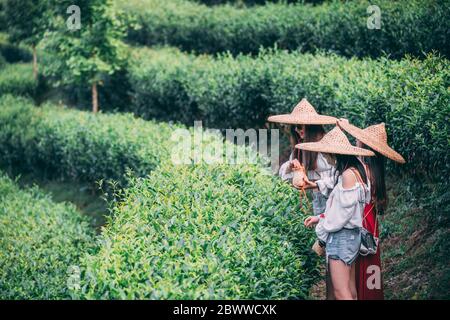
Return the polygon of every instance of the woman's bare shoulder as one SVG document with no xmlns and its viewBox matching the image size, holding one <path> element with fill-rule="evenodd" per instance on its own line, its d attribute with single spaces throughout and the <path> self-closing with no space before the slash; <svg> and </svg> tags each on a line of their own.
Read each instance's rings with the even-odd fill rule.
<svg viewBox="0 0 450 320">
<path fill-rule="evenodd" d="M 342 186 L 344 189 L 348 189 L 354 187 L 356 183 L 356 178 L 355 173 L 350 169 L 346 169 L 342 174 Z"/>
</svg>

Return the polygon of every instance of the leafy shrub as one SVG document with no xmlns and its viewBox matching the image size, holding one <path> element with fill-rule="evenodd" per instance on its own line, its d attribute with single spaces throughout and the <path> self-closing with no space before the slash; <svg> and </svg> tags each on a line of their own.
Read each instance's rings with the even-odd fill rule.
<svg viewBox="0 0 450 320">
<path fill-rule="evenodd" d="M 20 46 L 14 45 L 8 42 L 7 35 L 4 33 L 0 33 L 0 55 L 2 55 L 8 63 L 26 62 L 30 62 L 32 59 L 32 55 L 31 51 L 28 47 L 24 46 Z"/>
<path fill-rule="evenodd" d="M 5 94 L 9 94 L 26 96 L 33 97 L 37 94 L 38 82 L 34 79 L 32 69 L 32 64 L 19 63 L 17 64 L 8 64 L 1 68 L 0 73 L 0 96 Z"/>
<path fill-rule="evenodd" d="M 273 2 L 276 3 L 321 3 L 326 0 L 188 0 L 194 2 L 202 3 L 209 6 L 214 5 L 233 4 L 239 6 L 240 6 L 263 5 L 267 3 Z"/>
<path fill-rule="evenodd" d="M 317 260 L 310 248 L 313 240 L 313 232 L 303 227 L 302 222 L 305 216 L 298 208 L 298 195 L 289 185 L 270 175 L 262 172 L 258 165 L 178 165 L 165 164 L 150 174 L 147 178 L 134 179 L 121 201 L 114 206 L 112 219 L 100 237 L 101 249 L 94 255 L 88 255 L 83 262 L 84 273 L 81 297 L 91 299 L 258 299 L 306 298 L 310 287 L 317 276 Z"/>
<path fill-rule="evenodd" d="M 290 112 L 295 104 L 303 97 L 307 97 L 319 112 L 349 119 L 357 125 L 363 126 L 384 121 L 387 125 L 390 143 L 406 157 L 408 164 L 401 167 L 417 174 L 450 172 L 448 146 L 450 131 L 448 116 L 450 112 L 449 105 L 450 65 L 449 60 L 431 54 L 422 61 L 412 58 L 395 61 L 383 58 L 376 60 L 347 59 L 336 55 L 288 53 L 284 51 L 261 52 L 257 57 L 221 55 L 217 57 L 187 55 L 173 49 L 161 49 L 157 50 L 139 49 L 134 54 L 129 73 L 133 94 L 133 101 L 129 110 L 147 119 L 179 120 L 191 124 L 194 119 L 201 119 L 208 127 L 231 128 L 263 127 L 269 114 Z"/>
<path fill-rule="evenodd" d="M 71 297 L 67 285 L 69 266 L 79 266 L 79 258 L 93 243 L 93 233 L 90 229 L 88 220 L 77 212 L 74 206 L 62 203 L 56 204 L 51 199 L 36 188 L 28 190 L 20 190 L 14 182 L 0 173 L 0 299 L 66 299 Z"/>
<path fill-rule="evenodd" d="M 270 48 L 276 46 L 282 49 L 308 51 L 327 50 L 347 56 L 367 56 L 378 57 L 386 53 L 395 58 L 403 57 L 407 53 L 419 56 L 434 49 L 447 56 L 450 54 L 448 41 L 449 37 L 446 21 L 450 20 L 449 1 L 424 0 L 402 1 L 381 0 L 376 3 L 381 11 L 381 29 L 368 29 L 367 22 L 369 15 L 366 10 L 372 3 L 368 1 L 334 1 L 314 6 L 306 4 L 293 5 L 281 4 L 270 4 L 249 8 L 238 8 L 228 5 L 211 7 L 182 0 L 161 1 L 155 0 L 119 0 L 118 4 L 131 18 L 129 24 L 129 40 L 146 45 L 165 44 L 176 46 L 184 50 L 206 53 L 229 51 L 234 54 L 243 53 L 257 53 L 261 47 Z"/>
<path fill-rule="evenodd" d="M 38 109 L 25 99 L 6 96 L 0 99 L 0 160 L 10 164 L 19 162 L 25 167 L 44 169 L 65 177 L 90 180 L 108 178 L 125 180 L 123 174 L 128 167 L 142 176 L 159 166 L 148 178 L 132 179 L 113 209 L 113 217 L 102 234 L 97 253 L 87 256 L 82 265 L 84 282 L 82 291 L 72 291 L 74 298 L 234 298 L 306 298 L 309 288 L 317 276 L 317 261 L 310 249 L 313 233 L 302 226 L 304 215 L 299 211 L 297 194 L 287 185 L 262 170 L 259 165 L 234 166 L 228 165 L 185 165 L 175 166 L 168 160 L 171 126 L 146 122 L 127 115 L 98 115 L 47 105 Z"/>
<path fill-rule="evenodd" d="M 167 124 L 158 124 L 137 119 L 133 119 L 132 115 L 126 114 L 109 115 L 95 114 L 48 105 L 37 108 L 28 100 L 6 96 L 0 99 L 0 161 L 5 165 L 21 166 L 23 170 L 39 170 L 53 176 L 91 182 L 103 179 L 111 179 L 124 182 L 124 175 L 127 169 L 131 169 L 136 175 L 145 175 L 155 168 L 159 163 L 168 157 L 169 140 L 173 127 Z"/>
</svg>

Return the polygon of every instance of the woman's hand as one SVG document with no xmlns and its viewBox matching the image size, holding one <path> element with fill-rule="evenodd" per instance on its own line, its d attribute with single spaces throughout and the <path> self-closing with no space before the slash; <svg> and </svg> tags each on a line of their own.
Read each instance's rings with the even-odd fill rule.
<svg viewBox="0 0 450 320">
<path fill-rule="evenodd" d="M 305 219 L 304 224 L 307 227 L 312 227 L 319 222 L 319 217 L 317 216 L 310 216 Z"/>
<path fill-rule="evenodd" d="M 297 160 L 299 159 L 293 159 L 291 162 L 291 169 L 297 169 L 301 167 L 301 163 Z"/>
<path fill-rule="evenodd" d="M 309 180 L 310 179 L 307 179 L 305 180 L 306 184 L 304 187 L 304 189 L 312 189 L 317 188 L 317 183 L 314 182 Z"/>
</svg>

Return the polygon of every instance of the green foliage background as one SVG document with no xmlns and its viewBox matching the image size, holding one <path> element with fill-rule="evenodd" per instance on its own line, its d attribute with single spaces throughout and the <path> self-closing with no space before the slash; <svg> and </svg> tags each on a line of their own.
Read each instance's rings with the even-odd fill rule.
<svg viewBox="0 0 450 320">
<path fill-rule="evenodd" d="M 126 169 L 130 169 L 137 175 L 142 176 L 147 174 L 170 156 L 170 143 L 168 139 L 174 127 L 165 123 L 158 124 L 137 119 L 128 114 L 106 115 L 97 116 L 91 113 L 78 111 L 54 106 L 48 104 L 38 108 L 29 100 L 4 95 L 0 100 L 0 121 L 2 129 L 0 133 L 0 162 L 7 167 L 20 167 L 22 171 L 38 171 L 45 172 L 51 177 L 70 179 L 94 183 L 103 179 L 116 181 L 124 185 Z"/>
<path fill-rule="evenodd" d="M 397 61 L 386 59 L 347 59 L 335 55 L 288 53 L 284 51 L 270 51 L 261 53 L 255 58 L 241 55 L 237 57 L 222 55 L 218 57 L 188 55 L 173 49 L 164 48 L 156 50 L 140 49 L 135 52 L 129 73 L 132 95 L 131 111 L 147 119 L 154 118 L 164 120 L 175 119 L 190 124 L 196 119 L 202 119 L 206 126 L 222 128 L 240 128 L 263 127 L 270 114 L 289 113 L 302 97 L 307 97 L 320 113 L 349 118 L 356 125 L 363 126 L 386 121 L 390 144 L 405 156 L 407 164 L 400 167 L 412 174 L 445 177 L 450 170 L 448 149 L 450 138 L 449 116 L 450 112 L 450 61 L 432 54 L 423 60 L 408 58 Z"/>
<path fill-rule="evenodd" d="M 15 95 L 26 96 L 34 98 L 36 96 L 38 87 L 38 82 L 34 79 L 32 71 L 32 65 L 25 63 L 21 63 L 12 65 L 6 64 L 2 67 L 0 64 L 0 95 L 11 94 Z"/>
<path fill-rule="evenodd" d="M 32 58 L 32 54 L 29 48 L 25 46 L 18 46 L 10 43 L 8 39 L 8 35 L 4 33 L 0 33 L 0 55 L 4 58 L 6 62 L 10 63 L 23 62 L 30 62 Z"/>
<path fill-rule="evenodd" d="M 69 266 L 80 266 L 80 257 L 94 245 L 94 234 L 89 225 L 89 221 L 86 217 L 80 216 L 74 206 L 67 204 L 56 204 L 46 195 L 36 188 L 22 190 L 11 180 L 0 172 L 0 299 L 67 299 L 71 297 L 67 283 Z"/>
<path fill-rule="evenodd" d="M 380 0 L 375 3 L 368 1 L 332 1 L 316 6 L 306 4 L 292 5 L 267 3 L 263 6 L 244 8 L 228 5 L 210 7 L 183 0 L 160 1 L 156 0 L 117 0 L 117 4 L 130 16 L 133 23 L 129 24 L 129 40 L 144 45 L 158 45 L 165 44 L 200 53 L 214 53 L 228 51 L 234 54 L 245 53 L 257 54 L 261 47 L 268 48 L 276 47 L 284 49 L 314 52 L 318 49 L 327 50 L 346 56 L 364 56 L 379 57 L 386 53 L 394 58 L 400 58 L 408 53 L 419 56 L 434 49 L 440 51 L 444 56 L 449 56 L 449 33 L 448 22 L 450 18 L 449 1 L 423 0 L 401 1 Z M 381 11 L 381 29 L 375 30 L 367 28 L 367 6 L 377 4 Z"/>
</svg>

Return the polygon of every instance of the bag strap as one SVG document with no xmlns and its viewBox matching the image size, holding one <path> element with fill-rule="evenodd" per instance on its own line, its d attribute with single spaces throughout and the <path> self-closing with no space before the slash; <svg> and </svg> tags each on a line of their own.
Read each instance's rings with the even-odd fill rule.
<svg viewBox="0 0 450 320">
<path fill-rule="evenodd" d="M 357 170 L 353 168 L 349 168 L 349 169 L 353 174 L 358 182 L 364 189 L 365 192 L 366 190 L 366 186 L 359 174 L 358 172 L 354 172 Z M 369 212 L 365 215 L 364 216 L 364 211 L 362 216 L 363 218 L 363 222 L 366 221 L 367 215 L 369 214 L 371 210 L 369 210 Z"/>
<path fill-rule="evenodd" d="M 373 236 L 376 237 L 378 236 L 376 236 L 377 232 L 378 222 L 377 215 L 375 215 L 374 222 L 375 223 L 374 227 L 374 231 Z M 373 203 L 372 206 L 371 210 L 373 209 L 375 205 Z"/>
<path fill-rule="evenodd" d="M 349 168 L 351 171 L 355 176 L 359 183 L 362 184 L 364 189 L 366 190 L 366 186 L 359 175 L 359 174 L 355 173 L 354 168 Z M 368 212 L 364 215 L 363 216 L 363 223 L 365 222 L 366 226 L 367 224 L 367 219 L 366 221 L 367 216 L 371 213 L 374 207 L 373 203 L 372 206 Z M 375 237 L 376 235 L 378 222 L 376 216 L 375 219 L 375 223 L 373 236 Z"/>
</svg>

